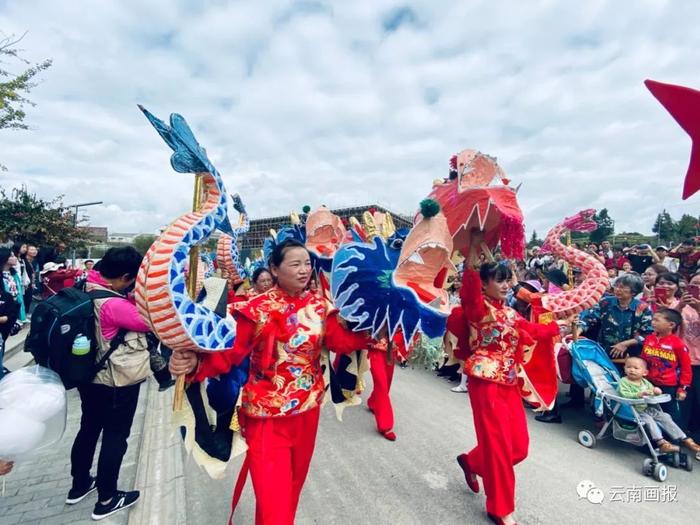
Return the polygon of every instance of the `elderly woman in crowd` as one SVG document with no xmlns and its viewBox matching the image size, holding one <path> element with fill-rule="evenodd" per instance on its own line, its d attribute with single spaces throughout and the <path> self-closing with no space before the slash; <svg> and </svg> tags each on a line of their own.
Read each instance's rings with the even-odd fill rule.
<svg viewBox="0 0 700 525">
<path fill-rule="evenodd" d="M 653 331 L 651 326 L 652 312 L 647 304 L 635 298 L 643 290 L 643 281 L 639 276 L 632 274 L 623 274 L 616 280 L 614 288 L 614 296 L 604 297 L 597 305 L 581 314 L 581 327 L 584 331 L 597 328 L 597 334 L 595 338 L 611 357 L 619 362 L 629 355 L 638 355 L 645 337 Z"/>
</svg>

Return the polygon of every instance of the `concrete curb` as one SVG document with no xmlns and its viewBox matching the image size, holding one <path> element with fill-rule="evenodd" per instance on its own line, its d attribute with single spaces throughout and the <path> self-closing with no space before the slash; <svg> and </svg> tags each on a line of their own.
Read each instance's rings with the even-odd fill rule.
<svg viewBox="0 0 700 525">
<path fill-rule="evenodd" d="M 28 328 L 24 328 L 18 334 L 9 338 L 6 343 L 6 349 L 3 363 L 8 369 L 13 370 L 25 367 L 33 363 L 33 356 L 29 353 L 24 351 L 24 344 L 29 332 Z"/>
<path fill-rule="evenodd" d="M 171 421 L 173 389 L 165 393 L 158 392 L 158 383 L 152 377 L 147 382 L 148 392 L 147 405 L 138 462 L 135 487 L 142 492 L 140 503 L 131 509 L 128 525 L 178 525 L 186 523 L 186 500 L 182 445 L 181 441 L 173 430 Z"/>
</svg>

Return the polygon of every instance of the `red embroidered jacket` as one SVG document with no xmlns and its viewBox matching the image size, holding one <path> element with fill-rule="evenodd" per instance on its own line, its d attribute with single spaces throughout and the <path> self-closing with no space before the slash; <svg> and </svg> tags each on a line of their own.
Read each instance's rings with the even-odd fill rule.
<svg viewBox="0 0 700 525">
<path fill-rule="evenodd" d="M 692 378 L 691 362 L 688 350 L 683 340 L 673 333 L 663 337 L 653 334 L 645 338 L 641 357 L 647 362 L 649 373 L 647 379 L 656 386 L 677 386 L 686 387 L 690 385 Z"/>
<path fill-rule="evenodd" d="M 236 308 L 237 331 L 234 347 L 228 351 L 204 355 L 192 380 L 198 381 L 227 372 L 232 366 L 240 364 L 247 355 L 252 354 L 249 378 L 242 391 L 242 410 L 246 415 L 254 417 L 277 417 L 294 415 L 316 407 L 321 403 L 325 388 L 320 360 L 321 352 L 324 347 L 339 353 L 347 353 L 367 347 L 371 340 L 366 335 L 352 332 L 340 324 L 330 303 L 317 295 L 309 292 L 293 297 L 276 287 L 263 294 L 256 296 L 247 303 Z"/>
<path fill-rule="evenodd" d="M 453 325 L 453 329 L 458 332 L 459 346 L 456 356 L 461 359 L 465 359 L 464 374 L 508 385 L 516 385 L 517 367 L 522 362 L 525 348 L 534 345 L 535 339 L 544 340 L 557 336 L 559 332 L 558 325 L 553 321 L 547 324 L 540 324 L 528 322 L 514 310 L 500 302 L 484 297 L 481 290 L 481 281 L 477 272 L 468 269 L 464 272 L 463 285 L 460 291 L 464 322 L 461 327 Z"/>
</svg>

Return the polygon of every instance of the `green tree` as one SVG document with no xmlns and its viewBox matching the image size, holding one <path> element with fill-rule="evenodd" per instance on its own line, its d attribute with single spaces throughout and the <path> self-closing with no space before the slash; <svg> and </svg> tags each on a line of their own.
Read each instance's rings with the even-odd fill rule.
<svg viewBox="0 0 700 525">
<path fill-rule="evenodd" d="M 108 248 L 108 246 L 103 245 L 99 245 L 92 248 L 91 249 L 90 256 L 94 259 L 99 259 L 103 257 L 106 252 Z"/>
<path fill-rule="evenodd" d="M 596 230 L 592 231 L 590 235 L 590 242 L 598 244 L 614 234 L 614 220 L 609 216 L 607 208 L 603 208 L 592 217 L 598 226 Z"/>
<path fill-rule="evenodd" d="M 154 235 L 146 234 L 142 234 L 135 237 L 132 243 L 133 247 L 140 253 L 144 256 L 157 237 Z"/>
<path fill-rule="evenodd" d="M 47 60 L 33 65 L 28 61 L 20 57 L 20 50 L 16 47 L 25 35 L 17 38 L 0 34 L 0 129 L 28 129 L 28 126 L 24 123 L 26 106 L 36 106 L 33 102 L 27 98 L 30 92 L 36 85 L 34 77 L 51 66 L 52 60 Z M 20 63 L 22 70 L 16 73 L 4 68 L 7 61 L 2 59 L 10 57 L 10 62 Z M 0 169 L 6 170 L 6 167 L 0 164 Z"/>
<path fill-rule="evenodd" d="M 652 228 L 652 232 L 656 234 L 659 242 L 668 242 L 673 240 L 675 227 L 674 221 L 668 212 L 664 209 L 657 217 Z"/>
<path fill-rule="evenodd" d="M 75 225 L 73 213 L 61 203 L 62 196 L 57 197 L 51 201 L 46 201 L 30 193 L 23 187 L 12 189 L 9 196 L 4 189 L 0 188 L 0 238 L 23 242 L 30 242 L 38 246 L 53 245 L 62 242 L 69 246 L 82 246 L 87 242 L 88 232 Z"/>
<path fill-rule="evenodd" d="M 699 218 L 684 213 L 680 220 L 675 223 L 675 230 L 676 236 L 675 240 L 680 242 L 686 239 L 694 237 L 696 235 Z"/>
<path fill-rule="evenodd" d="M 535 246 L 540 246 L 544 243 L 543 242 L 542 240 L 538 238 L 537 233 L 534 229 L 533 232 L 529 242 L 527 244 L 527 249 L 531 248 Z"/>
</svg>

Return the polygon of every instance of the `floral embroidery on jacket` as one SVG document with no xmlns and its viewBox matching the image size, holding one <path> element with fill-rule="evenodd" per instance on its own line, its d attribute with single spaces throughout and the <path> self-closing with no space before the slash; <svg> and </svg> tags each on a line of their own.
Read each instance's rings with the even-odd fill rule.
<svg viewBox="0 0 700 525">
<path fill-rule="evenodd" d="M 269 291 L 254 298 L 238 311 L 256 322 L 256 338 L 258 345 L 252 354 L 250 375 L 242 395 L 242 409 L 249 416 L 264 417 L 293 415 L 313 408 L 319 404 L 323 396 L 325 387 L 319 358 L 321 353 L 324 323 L 331 307 L 327 300 L 306 292 L 299 297 L 290 297 L 276 287 Z M 269 366 L 265 366 L 265 348 L 268 337 L 274 338 Z"/>
</svg>

